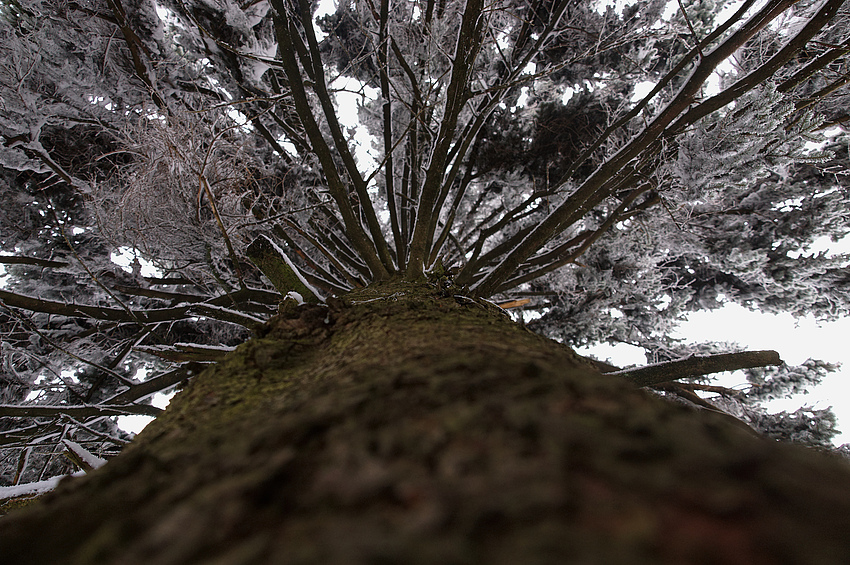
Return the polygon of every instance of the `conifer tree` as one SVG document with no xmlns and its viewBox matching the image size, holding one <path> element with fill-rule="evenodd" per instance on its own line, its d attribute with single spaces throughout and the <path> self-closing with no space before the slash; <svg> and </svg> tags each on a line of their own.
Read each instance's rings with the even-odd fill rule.
<svg viewBox="0 0 850 565">
<path fill-rule="evenodd" d="M 495 302 L 534 331 L 572 346 L 607 341 L 643 346 L 653 369 L 625 369 L 586 359 L 575 362 L 741 422 L 766 436 L 826 448 L 836 431 L 832 413 L 805 410 L 779 418 L 764 413 L 761 402 L 814 385 L 835 366 L 813 359 L 801 367 L 784 367 L 773 352 L 740 352 L 725 344 L 683 345 L 668 336 L 686 313 L 733 301 L 753 309 L 834 319 L 848 314 L 850 283 L 845 256 L 807 253 L 818 238 L 840 239 L 848 235 L 847 7 L 843 1 L 637 2 L 621 8 L 563 0 L 341 2 L 326 13 L 307 0 L 91 0 L 83 2 L 1 0 L 0 5 L 0 233 L 2 365 L 0 378 L 0 485 L 18 494 L 52 488 L 52 477 L 101 465 L 132 439 L 116 425 L 116 415 L 161 415 L 150 396 L 201 381 L 249 351 L 259 367 L 270 366 L 261 339 L 286 334 L 295 355 L 327 338 L 359 308 L 375 316 L 402 316 L 388 304 L 428 288 L 435 300 L 487 311 Z M 711 384 L 711 373 L 733 368 L 747 368 L 750 389 L 732 392 Z M 160 431 L 195 403 L 188 391 L 180 408 L 166 411 Z M 533 360 L 518 372 L 530 379 L 539 373 Z"/>
</svg>

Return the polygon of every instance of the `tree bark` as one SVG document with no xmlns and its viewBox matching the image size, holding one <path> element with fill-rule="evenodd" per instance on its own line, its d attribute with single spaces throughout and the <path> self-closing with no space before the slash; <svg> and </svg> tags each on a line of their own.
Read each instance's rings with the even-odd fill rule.
<svg viewBox="0 0 850 565">
<path fill-rule="evenodd" d="M 68 479 L 39 503 L 0 520 L 0 554 L 6 564 L 232 564 L 699 563 L 850 563 L 850 465 L 803 448 L 757 439 L 716 416 L 668 403 L 616 377 L 602 375 L 568 349 L 514 324 L 497 307 L 424 285 L 386 282 L 316 306 L 285 304 L 259 335 L 195 378 L 122 454 L 82 479 Z"/>
</svg>

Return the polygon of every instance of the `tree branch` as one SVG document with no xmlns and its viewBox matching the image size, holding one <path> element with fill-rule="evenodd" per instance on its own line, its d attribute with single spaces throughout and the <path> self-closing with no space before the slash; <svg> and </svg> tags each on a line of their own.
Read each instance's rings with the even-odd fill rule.
<svg viewBox="0 0 850 565">
<path fill-rule="evenodd" d="M 13 417 L 52 417 L 66 414 L 75 418 L 82 418 L 96 416 L 140 415 L 157 416 L 161 413 L 162 409 L 149 405 L 128 404 L 124 405 L 102 405 L 48 406 L 22 406 L 0 405 L 0 416 Z"/>
<path fill-rule="evenodd" d="M 624 378 L 641 387 L 645 387 L 689 377 L 693 377 L 726 371 L 783 364 L 779 354 L 772 350 L 764 350 L 691 357 L 637 368 L 620 370 L 606 373 Z"/>
<path fill-rule="evenodd" d="M 69 266 L 67 262 L 42 259 L 28 257 L 0 255 L 0 264 L 21 264 L 32 265 L 47 268 L 59 268 Z"/>
<path fill-rule="evenodd" d="M 467 100 L 469 77 L 480 46 L 481 16 L 483 8 L 483 0 L 469 0 L 464 10 L 454 57 L 443 118 L 422 189 L 410 246 L 410 254 L 407 270 L 408 277 L 415 278 L 423 273 L 430 253 L 433 216 L 438 213 L 436 205 L 442 184 L 449 152 L 457 125 L 460 113 Z"/>
<path fill-rule="evenodd" d="M 336 203 L 346 228 L 346 235 L 368 266 L 374 278 L 383 279 L 389 276 L 387 268 L 379 257 L 374 242 L 368 237 L 355 213 L 346 188 L 340 176 L 330 150 L 313 115 L 301 75 L 301 71 L 295 56 L 295 45 L 293 34 L 297 33 L 289 20 L 282 0 L 272 0 L 274 11 L 273 15 L 282 65 L 287 76 L 296 111 L 310 141 L 314 154 L 318 157 L 327 180 L 330 193 Z"/>
<path fill-rule="evenodd" d="M 538 268 L 509 280 L 498 289 L 500 293 L 535 279 L 576 260 L 596 241 L 610 229 L 616 223 L 623 221 L 660 202 L 660 197 L 655 195 L 648 198 L 636 206 L 626 209 L 636 197 L 650 189 L 651 185 L 647 184 L 632 191 L 613 213 L 612 212 L 599 228 L 580 234 L 565 244 L 546 254 L 529 261 L 528 265 L 543 264 Z M 566 255 L 563 254 L 577 245 L 576 249 Z"/>
<path fill-rule="evenodd" d="M 394 265 L 384 236 L 373 205 L 369 196 L 366 183 L 357 166 L 337 118 L 335 109 L 325 82 L 324 70 L 310 12 L 306 0 L 295 0 L 298 4 L 298 9 L 306 38 L 312 64 L 315 84 L 314 90 L 319 100 L 330 131 L 334 145 L 340 155 L 357 194 L 359 202 L 380 258 L 388 272 L 394 271 Z M 293 40 L 300 40 L 300 37 L 293 36 Z"/>
<path fill-rule="evenodd" d="M 850 39 L 847 39 L 841 47 L 835 47 L 824 53 L 819 56 L 791 77 L 783 82 L 777 87 L 777 91 L 782 92 L 788 92 L 818 71 L 824 68 L 830 63 L 850 52 Z"/>
<path fill-rule="evenodd" d="M 608 195 L 598 193 L 608 182 L 655 143 L 672 122 L 692 104 L 704 83 L 719 64 L 727 58 L 792 4 L 794 0 L 772 0 L 738 30 L 700 60 L 674 98 L 647 126 L 594 171 L 566 201 L 535 227 L 531 233 L 516 245 L 510 253 L 472 289 L 481 296 L 491 296 L 517 269 L 524 261 L 570 224 L 578 211 L 592 207 L 586 204 L 591 201 L 600 202 Z"/>
<path fill-rule="evenodd" d="M 385 158 L 385 188 L 391 228 L 395 244 L 397 263 L 400 269 L 404 268 L 405 258 L 401 254 L 405 246 L 402 242 L 397 206 L 395 201 L 394 174 L 394 163 L 393 154 L 395 147 L 392 137 L 392 110 L 389 77 L 389 42 L 387 30 L 389 17 L 389 0 L 381 0 L 379 19 L 379 34 L 377 52 L 381 91 L 383 100 L 382 108 L 383 120 L 383 138 Z"/>
<path fill-rule="evenodd" d="M 444 203 L 471 145 L 477 141 L 479 132 L 508 90 L 508 85 L 514 84 L 535 55 L 541 51 L 549 40 L 568 5 L 567 1 L 562 1 L 553 7 L 549 22 L 531 49 L 527 51 L 519 61 L 513 61 L 514 65 L 510 73 L 501 81 L 502 85 L 495 85 L 487 90 L 494 92 L 489 98 L 482 101 L 477 109 L 473 110 L 473 117 L 460 132 L 459 138 L 450 149 L 447 158 L 447 162 L 452 162 L 452 166 L 442 180 L 442 186 L 434 207 L 435 211 L 430 221 L 428 238 L 429 244 L 433 240 Z M 445 241 L 445 237 L 440 237 L 430 255 L 430 260 L 434 261 L 441 245 Z"/>
<path fill-rule="evenodd" d="M 187 380 L 194 374 L 202 369 L 202 365 L 195 363 L 187 363 L 171 371 L 156 376 L 141 383 L 132 385 L 130 388 L 106 400 L 103 404 L 110 405 L 120 405 L 123 403 L 129 403 L 147 396 L 151 395 Z"/>
<path fill-rule="evenodd" d="M 318 293 L 303 277 L 297 268 L 279 247 L 274 244 L 267 236 L 260 235 L 247 248 L 248 257 L 272 283 L 282 296 L 286 296 L 290 292 L 297 292 L 307 303 L 316 303 L 322 300 Z"/>
<path fill-rule="evenodd" d="M 354 275 L 344 266 L 339 258 L 329 249 L 313 235 L 304 230 L 293 221 L 285 218 L 284 222 L 300 236 L 321 253 L 328 261 L 339 273 L 352 288 L 362 286 L 362 282 L 356 280 Z M 275 226 L 275 233 L 291 242 L 292 239 L 281 226 Z M 323 276 L 328 276 L 336 281 L 338 279 L 329 273 L 319 269 L 317 265 L 312 267 Z"/>
<path fill-rule="evenodd" d="M 121 31 L 132 57 L 133 65 L 136 76 L 142 81 L 149 90 L 151 97 L 158 108 L 167 112 L 169 111 L 166 102 L 157 91 L 141 53 L 145 48 L 143 43 L 127 21 L 125 11 L 119 0 L 106 0 L 115 17 L 117 24 Z"/>
<path fill-rule="evenodd" d="M 764 64 L 760 65 L 753 71 L 723 91 L 691 109 L 677 120 L 669 129 L 668 135 L 674 135 L 703 117 L 723 107 L 765 81 L 784 65 L 816 34 L 830 21 L 835 17 L 844 0 L 828 0 L 821 7 L 790 41 Z"/>
<path fill-rule="evenodd" d="M 242 290 L 227 296 L 219 296 L 207 302 L 175 307 L 145 310 L 134 310 L 129 313 L 122 309 L 84 305 L 70 304 L 42 299 L 14 293 L 0 289 L 0 304 L 31 311 L 70 317 L 88 317 L 93 319 L 127 323 L 155 323 L 181 320 L 198 313 L 217 319 L 251 327 L 257 320 L 246 316 L 235 321 L 234 315 L 238 313 L 221 309 L 218 304 L 229 303 L 231 297 L 241 296 Z M 257 291 L 250 291 L 246 296 Z"/>
</svg>

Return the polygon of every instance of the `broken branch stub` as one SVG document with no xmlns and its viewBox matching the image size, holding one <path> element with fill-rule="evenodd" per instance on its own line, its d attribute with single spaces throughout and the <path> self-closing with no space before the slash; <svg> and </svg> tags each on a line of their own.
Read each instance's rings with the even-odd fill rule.
<svg viewBox="0 0 850 565">
<path fill-rule="evenodd" d="M 248 257 L 272 283 L 282 296 L 286 296 L 292 292 L 299 294 L 304 302 L 317 303 L 322 301 L 318 291 L 311 286 L 300 273 L 297 268 L 278 246 L 265 236 L 261 235 L 250 244 L 247 249 Z"/>
</svg>

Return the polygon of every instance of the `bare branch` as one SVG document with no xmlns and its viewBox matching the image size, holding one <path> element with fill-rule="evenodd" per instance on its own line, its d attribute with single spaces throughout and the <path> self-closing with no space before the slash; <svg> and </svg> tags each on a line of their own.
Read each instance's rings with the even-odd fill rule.
<svg viewBox="0 0 850 565">
<path fill-rule="evenodd" d="M 624 378 L 641 387 L 645 387 L 689 377 L 693 377 L 726 371 L 783 364 L 779 354 L 772 350 L 720 354 L 707 356 L 695 356 L 683 359 L 631 369 L 627 369 L 606 373 Z"/>
<path fill-rule="evenodd" d="M 162 409 L 149 405 L 128 404 L 124 405 L 102 405 L 46 406 L 20 406 L 0 405 L 0 416 L 13 417 L 53 417 L 65 414 L 78 419 L 87 417 L 100 416 L 139 415 L 157 416 L 161 413 Z"/>
<path fill-rule="evenodd" d="M 274 11 L 275 29 L 280 48 L 282 63 L 288 79 L 296 110 L 311 144 L 313 151 L 320 160 L 332 196 L 342 217 L 346 227 L 346 233 L 352 244 L 366 263 L 376 280 L 390 276 L 388 270 L 379 257 L 374 242 L 369 239 L 355 214 L 354 209 L 349 199 L 347 190 L 336 168 L 333 157 L 327 144 L 312 113 L 301 76 L 301 72 L 295 57 L 295 47 L 294 36 L 297 32 L 289 20 L 282 0 L 272 0 Z"/>
</svg>

